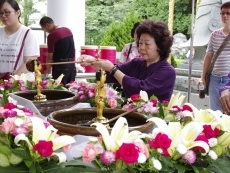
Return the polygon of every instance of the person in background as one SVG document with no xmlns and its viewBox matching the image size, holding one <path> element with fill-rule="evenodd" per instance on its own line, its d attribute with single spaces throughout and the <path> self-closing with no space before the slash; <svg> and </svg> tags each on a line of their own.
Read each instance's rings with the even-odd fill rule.
<svg viewBox="0 0 230 173">
<path fill-rule="evenodd" d="M 18 3 L 14 0 L 0 0 L 0 20 L 5 25 L 0 27 L 0 73 L 8 72 L 19 75 L 22 73 L 27 73 L 28 71 L 26 67 L 26 62 L 30 59 L 37 59 L 40 53 L 39 48 L 39 43 L 37 38 L 33 31 L 29 30 L 27 36 L 26 33 L 29 28 L 23 25 L 20 21 L 21 12 Z M 16 71 L 14 71 L 14 67 L 25 35 L 26 36 L 22 50 L 16 67 Z"/>
<path fill-rule="evenodd" d="M 63 62 L 74 61 L 75 59 L 75 47 L 74 42 L 73 35 L 70 29 L 66 27 L 62 27 L 55 24 L 53 20 L 49 17 L 45 16 L 40 19 L 40 24 L 41 28 L 49 34 L 47 38 L 47 42 L 48 52 L 46 63 L 59 62 Z M 52 65 L 52 75 L 53 79 L 57 79 L 61 74 L 64 74 L 64 77 L 62 79 L 62 83 L 64 86 L 68 83 L 75 81 L 76 74 L 76 70 L 75 63 L 70 64 Z M 46 74 L 50 73 L 51 69 L 51 65 L 47 65 L 47 69 L 45 71 Z"/>
<path fill-rule="evenodd" d="M 85 66 L 88 65 L 92 65 L 96 70 L 101 69 L 105 70 L 107 75 L 106 78 L 106 83 L 118 83 L 122 85 L 125 97 L 128 98 L 134 94 L 139 94 L 141 90 L 146 91 L 149 97 L 154 95 L 161 101 L 165 100 L 169 101 L 173 92 L 176 76 L 175 69 L 166 61 L 170 54 L 173 41 L 172 35 L 171 37 L 166 23 L 162 22 L 158 22 L 151 20 L 145 20 L 137 29 L 138 45 L 141 56 L 140 58 L 135 58 L 130 61 L 123 64 L 115 65 L 111 62 L 107 60 L 98 60 L 91 56 L 87 55 L 81 55 L 77 60 L 82 61 L 81 65 Z"/>
<path fill-rule="evenodd" d="M 218 57 L 214 65 L 214 67 L 212 73 L 210 77 L 209 92 L 209 104 L 211 109 L 214 110 L 222 110 L 219 101 L 219 89 L 224 86 L 225 86 L 228 81 L 229 81 L 228 74 L 230 67 L 230 41 L 228 41 L 228 42 Z M 206 82 L 205 77 L 208 69 L 211 63 L 213 57 L 223 42 L 224 40 L 230 32 L 230 2 L 225 2 L 221 7 L 221 13 L 220 13 L 222 21 L 224 25 L 222 28 L 216 30 L 211 34 L 206 52 L 204 59 L 202 74 L 201 79 L 202 80 L 204 85 L 206 85 Z"/>
<path fill-rule="evenodd" d="M 219 99 L 220 105 L 224 113 L 228 114 L 229 116 L 230 112 L 230 80 L 226 85 L 219 90 Z M 228 75 L 229 79 L 230 77 L 230 72 Z"/>
<path fill-rule="evenodd" d="M 142 23 L 138 22 L 134 24 L 132 29 L 131 32 L 131 37 L 134 38 L 134 42 L 132 43 L 125 44 L 125 45 L 122 50 L 120 58 L 118 62 L 118 64 L 121 64 L 129 61 L 135 58 L 140 58 L 141 55 L 140 54 L 138 50 L 137 43 L 138 40 L 136 31 L 137 27 Z"/>
</svg>

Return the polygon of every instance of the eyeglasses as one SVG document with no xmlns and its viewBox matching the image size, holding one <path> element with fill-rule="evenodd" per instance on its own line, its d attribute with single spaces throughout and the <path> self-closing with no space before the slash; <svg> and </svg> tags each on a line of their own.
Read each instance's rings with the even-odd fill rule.
<svg viewBox="0 0 230 173">
<path fill-rule="evenodd" d="M 0 17 L 3 17 L 4 14 L 6 17 L 10 15 L 11 12 L 15 12 L 13 11 L 6 11 L 4 12 L 0 12 Z"/>
<path fill-rule="evenodd" d="M 230 12 L 221 12 L 220 15 L 224 16 L 226 14 L 228 17 L 230 14 Z"/>
</svg>

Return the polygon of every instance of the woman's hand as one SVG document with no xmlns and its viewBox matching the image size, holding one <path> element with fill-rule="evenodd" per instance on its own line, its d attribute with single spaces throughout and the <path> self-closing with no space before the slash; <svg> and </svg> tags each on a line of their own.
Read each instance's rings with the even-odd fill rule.
<svg viewBox="0 0 230 173">
<path fill-rule="evenodd" d="M 229 89 L 227 89 L 221 92 L 221 96 L 219 100 L 221 107 L 224 112 L 224 113 L 229 114 L 230 112 L 230 94 Z"/>
<path fill-rule="evenodd" d="M 106 71 L 110 72 L 114 65 L 111 61 L 107 60 L 100 60 L 102 59 L 92 62 L 92 64 L 95 68 L 102 69 Z"/>
<path fill-rule="evenodd" d="M 89 66 L 93 65 L 93 62 L 96 61 L 96 58 L 92 56 L 88 55 L 81 55 L 81 56 L 77 58 L 77 60 L 81 66 Z"/>
</svg>

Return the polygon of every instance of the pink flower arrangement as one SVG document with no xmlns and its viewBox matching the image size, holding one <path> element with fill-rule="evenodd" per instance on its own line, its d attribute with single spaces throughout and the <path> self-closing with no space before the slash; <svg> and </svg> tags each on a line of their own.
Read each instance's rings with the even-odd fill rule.
<svg viewBox="0 0 230 173">
<path fill-rule="evenodd" d="M 69 91 L 74 92 L 78 98 L 79 103 L 80 102 L 84 102 L 89 103 L 92 107 L 96 107 L 95 99 L 96 89 L 96 84 L 83 81 L 78 82 L 76 81 L 65 85 L 68 87 Z M 105 101 L 106 107 L 114 109 L 115 108 L 119 108 L 121 104 L 122 102 L 123 104 L 123 99 L 121 98 L 120 93 L 119 93 L 112 88 L 105 84 L 106 92 L 106 99 Z"/>
<path fill-rule="evenodd" d="M 13 102 L 9 102 L 0 107 L 0 145 L 2 149 L 0 149 L 0 169 L 6 172 L 12 172 L 8 170 L 14 170 L 15 172 L 23 170 L 29 170 L 26 172 L 31 172 L 32 168 L 36 172 L 41 170 L 44 171 L 49 168 L 47 166 L 48 163 L 52 164 L 54 167 L 59 168 L 59 163 L 66 161 L 66 156 L 63 147 L 66 150 L 70 148 L 71 144 L 75 142 L 74 138 L 66 135 L 62 136 L 57 135 L 57 129 L 56 129 L 46 121 L 40 118 L 36 117 L 34 113 L 28 108 L 16 104 L 15 105 L 16 101 L 11 99 L 9 100 Z M 7 97 L 4 94 L 3 97 Z M 47 163 L 44 166 L 43 163 Z M 36 163 L 36 169 L 34 166 Z"/>
</svg>

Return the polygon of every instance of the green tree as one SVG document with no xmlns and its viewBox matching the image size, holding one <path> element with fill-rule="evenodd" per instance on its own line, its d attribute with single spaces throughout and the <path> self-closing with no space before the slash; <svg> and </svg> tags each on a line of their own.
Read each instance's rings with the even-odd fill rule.
<svg viewBox="0 0 230 173">
<path fill-rule="evenodd" d="M 22 23 L 27 26 L 28 26 L 36 22 L 36 20 L 31 18 L 31 15 L 36 13 L 40 13 L 41 12 L 37 10 L 36 5 L 40 2 L 46 3 L 45 2 L 47 1 L 45 0 L 15 0 L 19 3 L 21 10 L 21 15 Z"/>
<path fill-rule="evenodd" d="M 105 33 L 100 43 L 100 46 L 116 46 L 117 51 L 121 51 L 124 45 L 124 44 L 128 43 L 133 42 L 133 38 L 132 38 L 130 33 L 134 23 L 135 23 L 140 20 L 137 14 L 133 11 L 131 11 L 124 19 L 120 24 L 117 24 L 113 21 L 109 28 L 108 29 Z"/>
<path fill-rule="evenodd" d="M 116 24 L 120 24 L 131 10 L 132 8 L 142 20 L 147 19 L 160 20 L 168 23 L 168 13 L 169 5 L 167 0 L 161 0 L 163 1 L 155 0 L 113 0 L 115 1 L 109 0 L 86 0 L 86 44 L 99 44 L 101 39 L 112 22 Z M 191 1 L 185 0 L 175 0 L 174 18 L 174 22 L 173 33 L 178 33 L 180 32 L 184 34 L 188 37 L 190 36 L 191 18 L 191 13 L 192 11 L 191 6 Z"/>
</svg>

